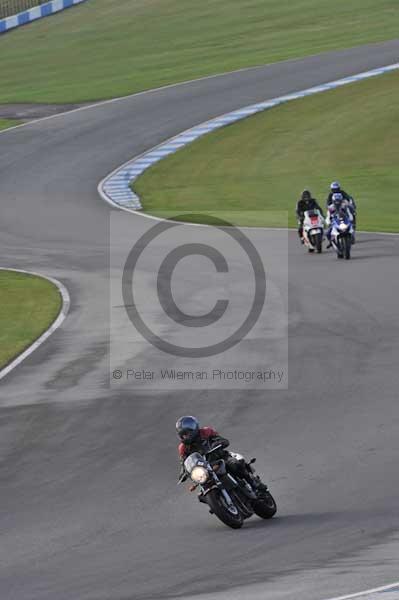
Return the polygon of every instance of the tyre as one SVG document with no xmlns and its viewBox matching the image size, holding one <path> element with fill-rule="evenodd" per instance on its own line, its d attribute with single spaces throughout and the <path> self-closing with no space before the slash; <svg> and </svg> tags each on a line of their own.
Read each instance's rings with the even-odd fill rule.
<svg viewBox="0 0 399 600">
<path fill-rule="evenodd" d="M 315 242 L 316 250 L 318 254 L 322 253 L 322 236 L 319 232 L 319 234 L 317 234 Z"/>
<path fill-rule="evenodd" d="M 272 518 L 275 514 L 277 510 L 277 506 L 275 501 L 273 497 L 270 492 L 266 492 L 263 498 L 254 502 L 253 506 L 255 514 L 264 519 L 268 519 Z"/>
<path fill-rule="evenodd" d="M 351 258 L 351 240 L 349 237 L 345 237 L 343 240 L 343 254 L 345 259 L 348 260 Z"/>
<path fill-rule="evenodd" d="M 320 253 L 322 252 L 322 234 L 318 233 L 314 233 L 311 238 L 311 242 L 313 246 L 313 251 L 317 251 L 315 252 Z"/>
<path fill-rule="evenodd" d="M 247 504 L 246 498 L 241 496 L 240 492 L 236 490 L 231 490 L 230 494 L 233 500 L 240 512 L 244 520 L 245 519 L 251 517 L 254 511 L 253 512 L 252 503 L 249 507 Z"/>
<path fill-rule="evenodd" d="M 215 515 L 226 525 L 234 529 L 238 529 L 242 527 L 243 523 L 243 517 L 236 507 L 235 512 L 229 509 L 229 508 L 223 497 L 219 491 L 215 489 L 210 491 L 206 496 L 207 502 L 210 508 Z"/>
</svg>

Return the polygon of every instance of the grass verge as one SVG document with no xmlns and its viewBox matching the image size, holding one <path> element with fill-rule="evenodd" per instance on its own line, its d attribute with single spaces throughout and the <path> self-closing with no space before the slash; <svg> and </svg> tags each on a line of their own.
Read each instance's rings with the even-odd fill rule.
<svg viewBox="0 0 399 600">
<path fill-rule="evenodd" d="M 14 120 L 4 119 L 0 119 L 0 130 L 6 129 L 14 126 L 20 124 L 20 121 Z"/>
<path fill-rule="evenodd" d="M 10 271 L 0 271 L 0 368 L 3 367 L 30 345 L 45 331 L 56 318 L 61 308 L 62 302 L 60 294 L 56 286 L 44 278 Z"/>
<path fill-rule="evenodd" d="M 399 27 L 399 13 L 396 0 L 299 0 L 282 2 L 278 0 L 200 0 L 122 0 L 92 0 L 71 9 L 0 36 L 1 76 L 0 103 L 21 102 L 44 102 L 55 103 L 78 102 L 115 97 L 158 86 L 245 67 L 396 38 Z"/>
<path fill-rule="evenodd" d="M 289 211 L 289 226 L 295 226 L 294 205 L 302 189 L 309 187 L 324 204 L 330 181 L 337 179 L 358 201 L 358 228 L 364 230 L 399 231 L 398 189 L 399 185 L 399 72 L 389 74 L 303 99 L 290 102 L 210 134 L 154 165 L 135 182 L 135 191 L 139 194 L 146 212 L 162 216 L 163 211 L 222 211 L 227 220 L 243 225 L 286 226 L 286 221 L 278 216 L 278 211 Z"/>
</svg>

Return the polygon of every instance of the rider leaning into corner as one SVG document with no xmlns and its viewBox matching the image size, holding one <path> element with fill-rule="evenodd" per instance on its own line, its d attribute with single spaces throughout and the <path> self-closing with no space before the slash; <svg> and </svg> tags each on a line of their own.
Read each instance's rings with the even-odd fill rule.
<svg viewBox="0 0 399 600">
<path fill-rule="evenodd" d="M 304 216 L 305 211 L 312 210 L 319 210 L 324 219 L 323 211 L 319 205 L 316 199 L 312 197 L 312 193 L 307 189 L 302 192 L 301 197 L 297 203 L 296 209 L 296 213 L 298 221 L 298 235 L 303 245 L 303 228 Z"/>
<path fill-rule="evenodd" d="M 244 479 L 249 483 L 258 496 L 267 491 L 267 486 L 261 482 L 259 476 L 255 475 L 253 467 L 246 462 L 244 458 L 238 458 L 226 450 L 230 443 L 229 440 L 221 436 L 216 430 L 211 427 L 201 427 L 197 419 L 192 416 L 181 416 L 176 423 L 176 429 L 180 442 L 178 447 L 178 451 L 181 463 L 181 469 L 180 476 L 182 481 L 186 478 L 184 468 L 184 461 L 188 456 L 194 452 L 205 453 L 216 446 L 221 445 L 221 449 L 215 452 L 215 458 L 220 458 L 224 460 L 228 471 L 234 476 Z"/>
</svg>

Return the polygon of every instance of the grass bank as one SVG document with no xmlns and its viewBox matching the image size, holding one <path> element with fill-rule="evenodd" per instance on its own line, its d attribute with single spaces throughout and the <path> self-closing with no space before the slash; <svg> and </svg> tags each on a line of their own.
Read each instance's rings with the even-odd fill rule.
<svg viewBox="0 0 399 600">
<path fill-rule="evenodd" d="M 0 36 L 1 76 L 0 103 L 21 102 L 45 102 L 54 103 L 79 102 L 113 97 L 167 84 L 245 67 L 396 38 L 399 27 L 399 13 L 396 0 L 292 0 L 284 2 L 280 0 L 175 0 L 90 0 L 84 4 Z"/>
<path fill-rule="evenodd" d="M 21 122 L 14 120 L 4 119 L 0 119 L 0 130 L 6 129 L 13 126 L 17 125 Z"/>
<path fill-rule="evenodd" d="M 399 72 L 389 74 L 303 99 L 290 102 L 210 134 L 165 159 L 148 170 L 135 182 L 135 189 L 141 197 L 145 211 L 159 215 L 166 209 L 174 211 L 222 210 L 228 220 L 244 225 L 286 226 L 286 220 L 275 214 L 278 210 L 289 211 L 289 226 L 295 226 L 294 206 L 301 189 L 308 187 L 324 203 L 330 181 L 337 179 L 357 199 L 359 212 L 358 227 L 365 230 L 399 231 L 399 169 Z M 255 211 L 271 211 L 257 215 Z"/>
<path fill-rule="evenodd" d="M 30 345 L 47 329 L 57 316 L 61 308 L 62 302 L 60 294 L 56 286 L 43 278 L 10 271 L 0 271 L 0 368 L 3 367 Z"/>
</svg>

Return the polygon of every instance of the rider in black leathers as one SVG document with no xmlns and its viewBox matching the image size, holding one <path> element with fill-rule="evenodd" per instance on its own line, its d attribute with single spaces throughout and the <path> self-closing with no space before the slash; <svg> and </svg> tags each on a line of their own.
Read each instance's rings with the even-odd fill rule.
<svg viewBox="0 0 399 600">
<path fill-rule="evenodd" d="M 316 199 L 313 198 L 309 190 L 304 190 L 301 195 L 300 199 L 297 203 L 296 209 L 296 213 L 298 221 L 298 236 L 303 244 L 303 229 L 304 215 L 305 211 L 312 210 L 319 210 L 324 219 L 323 211 L 318 203 Z"/>
</svg>

